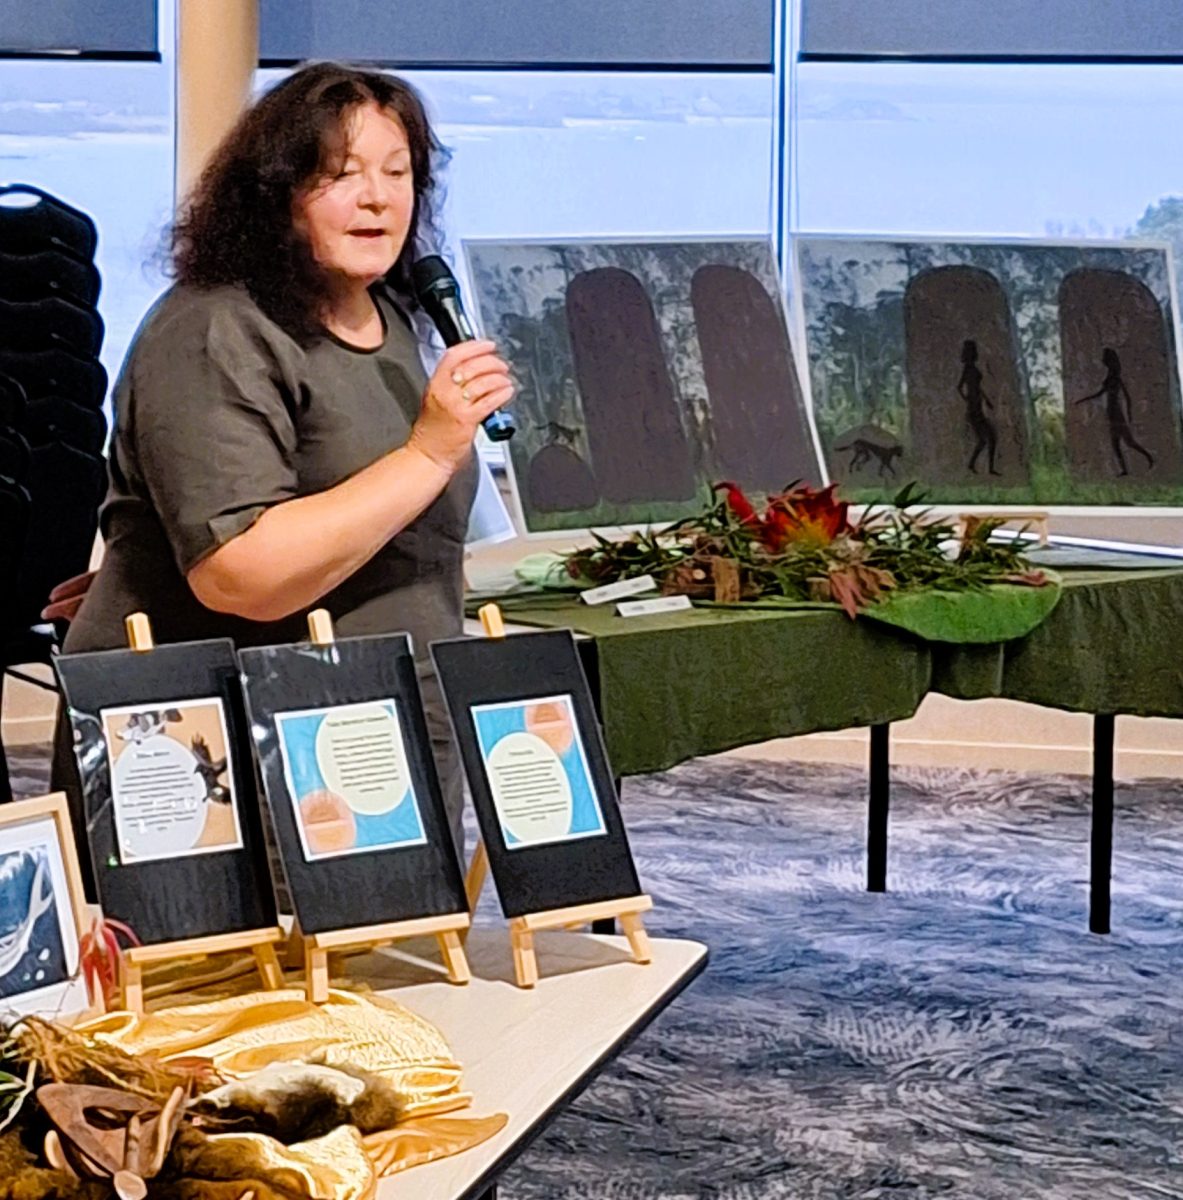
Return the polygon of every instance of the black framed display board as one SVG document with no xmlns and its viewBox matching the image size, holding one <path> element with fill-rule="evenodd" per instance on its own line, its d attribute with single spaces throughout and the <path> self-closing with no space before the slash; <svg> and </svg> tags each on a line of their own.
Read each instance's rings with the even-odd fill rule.
<svg viewBox="0 0 1183 1200">
<path fill-rule="evenodd" d="M 415 663 L 408 636 L 401 634 L 331 640 L 242 650 L 241 670 L 264 787 L 295 912 L 303 934 L 392 924 L 448 914 L 468 913 L 462 869 L 446 815 L 421 702 Z"/>
<path fill-rule="evenodd" d="M 81 821 L 75 822 L 81 853 L 89 856 L 104 915 L 125 923 L 145 947 L 276 927 L 276 909 L 263 836 L 249 737 L 233 643 L 221 639 L 156 647 L 61 655 L 53 661 L 69 714 L 82 789 Z"/>
<path fill-rule="evenodd" d="M 502 911 L 508 919 L 638 896 L 641 890 L 588 685 L 570 631 L 558 630 L 499 637 L 435 642 L 431 649 L 464 765 Z"/>
</svg>

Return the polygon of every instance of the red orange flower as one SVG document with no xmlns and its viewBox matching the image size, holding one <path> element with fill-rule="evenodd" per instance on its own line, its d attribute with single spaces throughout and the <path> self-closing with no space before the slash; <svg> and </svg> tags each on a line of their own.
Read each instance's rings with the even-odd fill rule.
<svg viewBox="0 0 1183 1200">
<path fill-rule="evenodd" d="M 836 500 L 834 494 L 837 485 L 833 483 L 824 488 L 816 489 L 806 485 L 795 486 L 778 495 L 769 498 L 766 522 L 775 521 L 780 539 L 780 547 L 796 541 L 807 541 L 826 546 L 852 529 L 848 519 L 848 502 Z"/>
<path fill-rule="evenodd" d="M 828 545 L 838 537 L 851 532 L 847 502 L 834 499 L 835 483 L 819 490 L 807 485 L 793 485 L 781 493 L 769 497 L 764 514 L 760 515 L 735 482 L 725 481 L 714 485 L 716 490 L 725 491 L 727 507 L 734 516 L 738 517 L 742 526 L 751 530 L 770 551 L 778 554 L 793 543 L 808 542 L 819 545 Z"/>
</svg>

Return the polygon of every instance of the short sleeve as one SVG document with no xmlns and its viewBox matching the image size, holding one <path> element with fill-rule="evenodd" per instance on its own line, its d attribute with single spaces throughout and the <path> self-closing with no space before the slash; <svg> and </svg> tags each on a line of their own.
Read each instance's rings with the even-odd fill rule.
<svg viewBox="0 0 1183 1200">
<path fill-rule="evenodd" d="M 192 295 L 161 318 L 132 353 L 125 382 L 128 411 L 124 430 L 130 441 L 132 476 L 137 474 L 161 522 L 181 573 L 251 526 L 267 508 L 299 495 L 295 455 L 298 442 L 292 384 L 283 362 L 282 334 L 243 296 L 219 302 L 216 295 Z M 287 356 L 299 351 L 292 342 Z"/>
</svg>

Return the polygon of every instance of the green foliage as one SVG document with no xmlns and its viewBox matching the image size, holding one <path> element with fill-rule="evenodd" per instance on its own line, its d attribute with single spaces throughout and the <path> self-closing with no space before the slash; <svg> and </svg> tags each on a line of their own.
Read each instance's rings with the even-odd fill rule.
<svg viewBox="0 0 1183 1200">
<path fill-rule="evenodd" d="M 1133 234 L 1150 239 L 1169 241 L 1173 243 L 1176 255 L 1183 253 L 1183 197 L 1169 196 L 1148 207 L 1133 229 Z"/>
<path fill-rule="evenodd" d="M 738 566 L 742 599 L 838 600 L 849 613 L 872 602 L 887 590 L 936 589 L 948 591 L 977 590 L 998 582 L 1043 583 L 1024 556 L 1029 543 L 1019 538 L 994 543 L 990 537 L 1003 521 L 981 521 L 957 543 L 955 527 L 918 506 L 923 498 L 916 484 L 910 482 L 885 504 L 877 500 L 854 527 L 845 524 L 845 505 L 809 488 L 800 512 L 804 515 L 820 499 L 823 518 L 842 512 L 839 531 L 833 536 L 804 519 L 787 545 L 770 544 L 766 518 L 736 510 L 722 494 L 701 513 L 660 531 L 647 530 L 616 541 L 594 533 L 595 546 L 568 554 L 565 565 L 571 577 L 583 583 L 602 584 L 652 574 L 667 591 L 683 591 L 709 598 L 713 593 L 712 576 L 720 559 Z M 772 501 L 793 508 L 793 488 Z"/>
<path fill-rule="evenodd" d="M 8 1125 L 19 1111 L 29 1093 L 28 1066 L 20 1052 L 16 1039 L 8 1031 L 0 1031 L 0 1130 Z"/>
</svg>

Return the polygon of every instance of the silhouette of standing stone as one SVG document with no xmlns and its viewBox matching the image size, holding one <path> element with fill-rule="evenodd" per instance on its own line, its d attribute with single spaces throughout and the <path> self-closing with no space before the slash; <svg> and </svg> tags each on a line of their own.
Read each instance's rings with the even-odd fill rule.
<svg viewBox="0 0 1183 1200">
<path fill-rule="evenodd" d="M 905 294 L 906 371 L 912 459 L 922 482 L 937 484 L 989 484 L 1016 486 L 1030 483 L 1027 391 L 1020 373 L 1018 347 L 1007 299 L 996 277 L 984 270 L 964 265 L 923 270 L 910 281 Z M 994 443 L 994 474 L 990 473 L 990 443 Z"/>
<path fill-rule="evenodd" d="M 1151 291 L 1139 280 L 1121 271 L 1084 269 L 1070 272 L 1060 285 L 1059 300 L 1067 468 L 1072 479 L 1081 482 L 1111 482 L 1120 477 L 1121 459 L 1128 464 L 1128 479 L 1166 484 L 1183 481 L 1179 417 L 1172 391 L 1173 363 L 1165 314 Z M 1153 467 L 1130 443 L 1131 437 L 1153 457 Z M 1116 356 L 1119 380 L 1111 378 L 1109 368 Z M 1129 438 L 1123 437 L 1120 423 L 1124 417 Z M 1115 439 L 1122 451 L 1114 451 Z"/>
<path fill-rule="evenodd" d="M 781 312 L 760 281 L 745 269 L 712 263 L 697 269 L 692 279 L 691 298 L 711 412 L 717 474 L 757 490 L 774 491 L 797 479 L 820 483 L 816 457 L 785 323 Z"/>
<path fill-rule="evenodd" d="M 576 276 L 567 288 L 566 307 L 575 370 L 581 396 L 592 471 L 605 500 L 617 503 L 692 499 L 696 490 L 690 448 L 683 426 L 653 307 L 639 279 L 619 267 L 591 269 Z"/>
<path fill-rule="evenodd" d="M 531 506 L 541 512 L 576 511 L 594 507 L 600 498 L 596 482 L 587 466 L 577 453 L 566 446 L 551 444 L 538 451 L 530 461 L 527 470 L 527 494 Z"/>
</svg>

